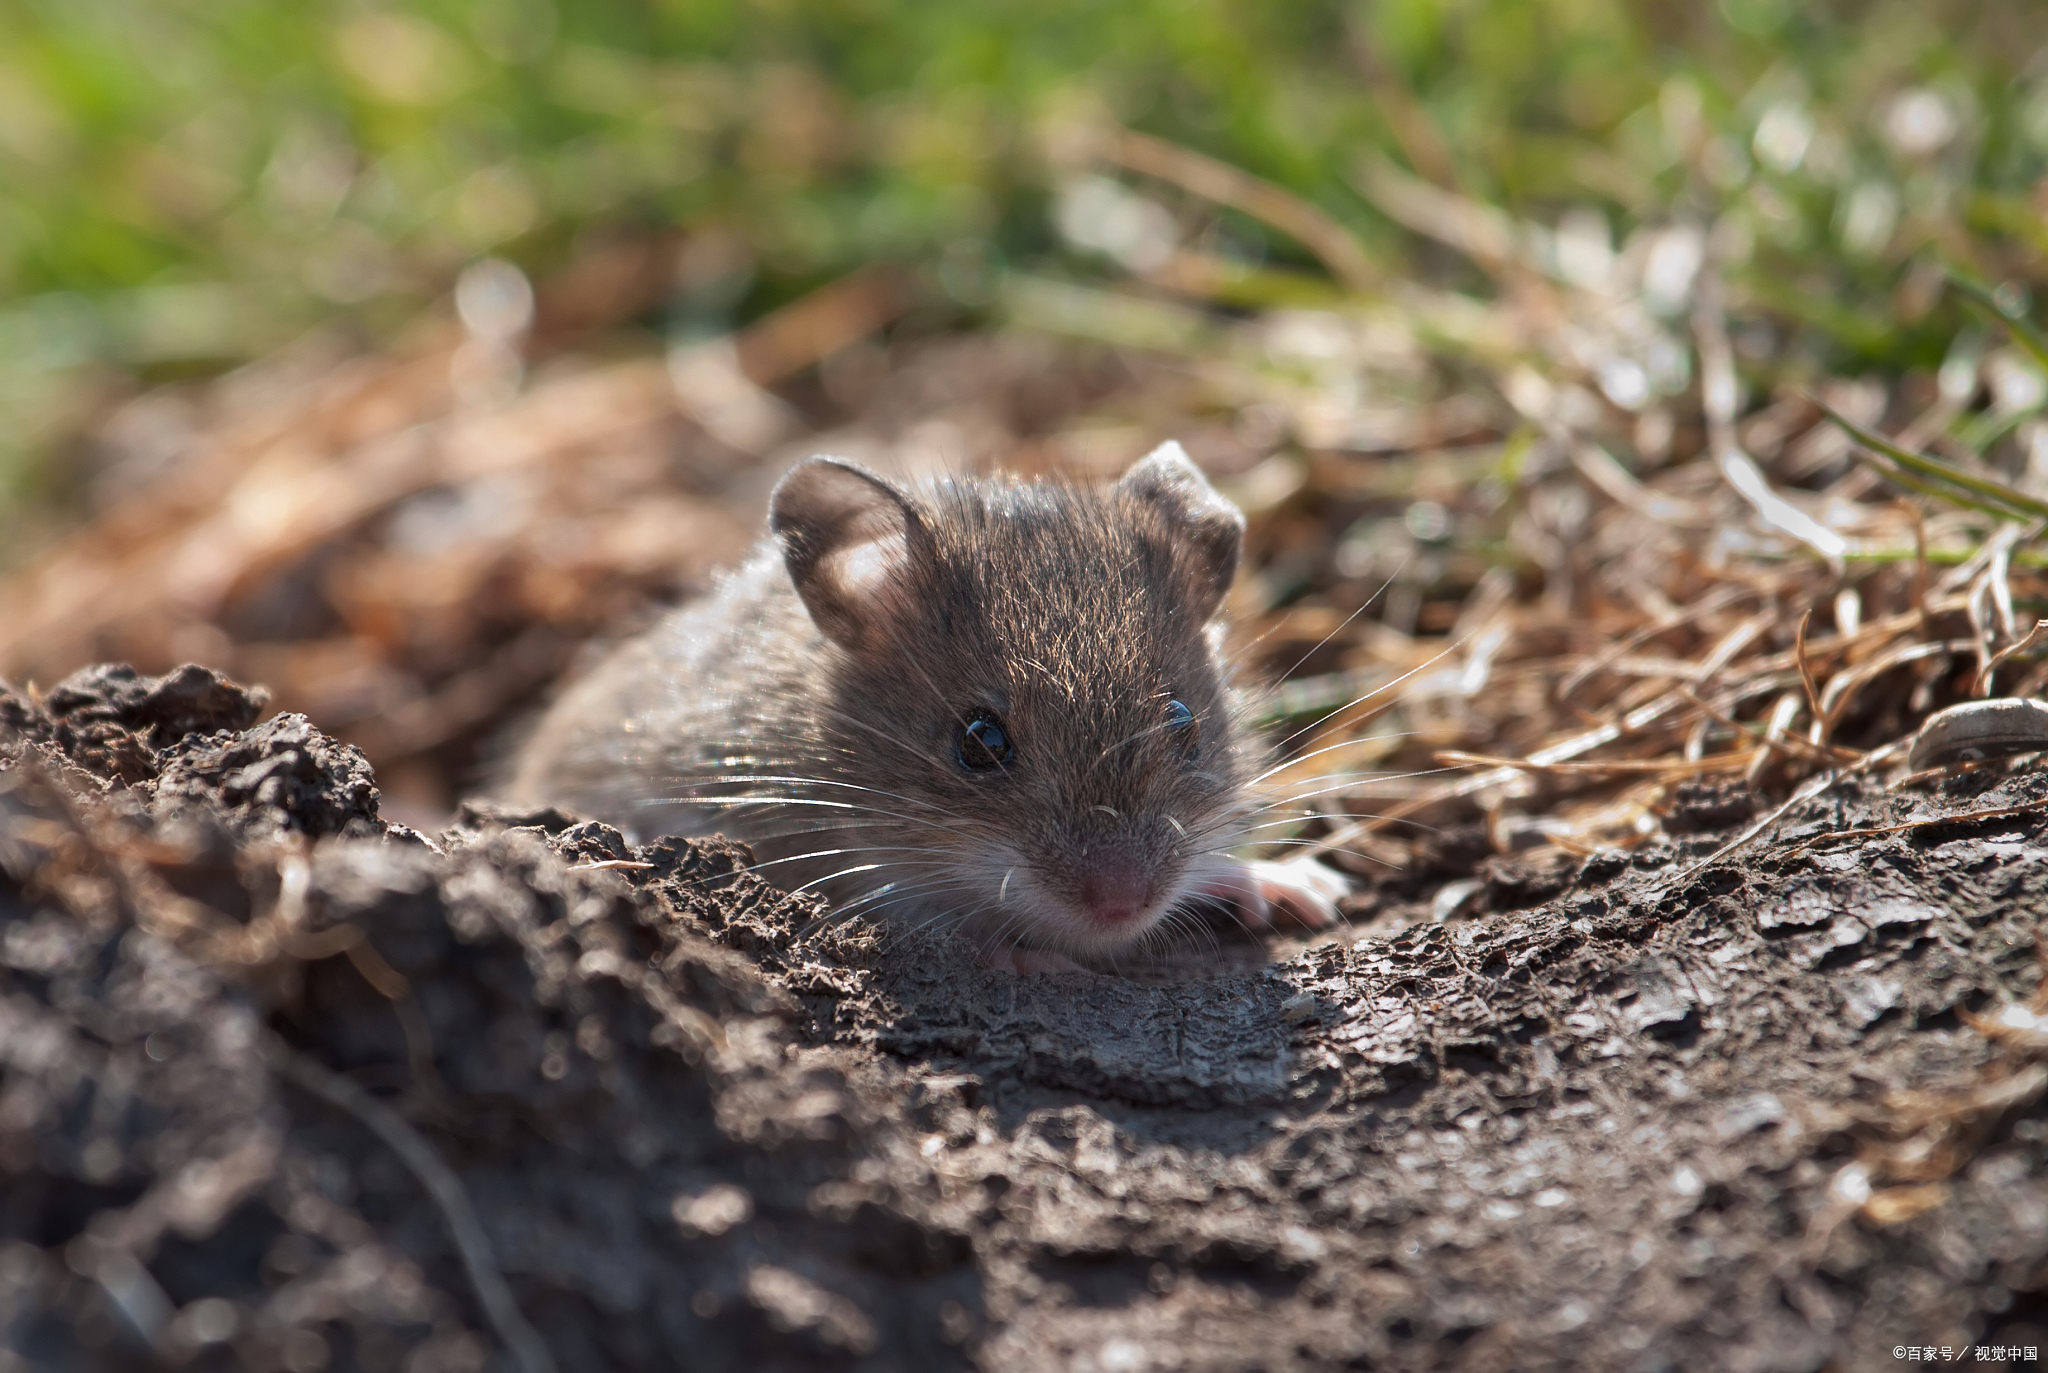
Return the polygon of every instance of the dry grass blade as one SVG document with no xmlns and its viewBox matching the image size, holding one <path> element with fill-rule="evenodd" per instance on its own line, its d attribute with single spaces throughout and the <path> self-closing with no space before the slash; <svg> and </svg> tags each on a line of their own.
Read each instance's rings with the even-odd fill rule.
<svg viewBox="0 0 2048 1373">
<path fill-rule="evenodd" d="M 732 344 L 741 370 L 758 387 L 782 381 L 887 325 L 911 306 L 913 297 L 899 270 L 883 265 L 861 268 L 802 297 L 754 322 L 735 336 Z"/>
<path fill-rule="evenodd" d="M 1798 852 L 1813 846 L 1851 839 L 1912 832 L 1933 828 L 1972 824 L 1992 820 L 2039 813 L 2045 808 L 2042 803 L 1972 811 L 1936 817 L 1916 819 L 1892 825 L 1865 827 L 1829 832 L 1812 836 L 1793 846 L 1791 852 Z"/>
<path fill-rule="evenodd" d="M 1353 180 L 1369 201 L 1398 223 L 1459 250 L 1483 268 L 1497 274 L 1521 263 L 1512 221 L 1502 212 L 1410 175 L 1383 158 L 1368 154 L 1356 165 Z"/>
<path fill-rule="evenodd" d="M 1756 595 L 1755 589 L 1736 585 L 1721 585 L 1707 591 L 1686 607 L 1673 610 L 1636 630 L 1599 657 L 1590 660 L 1575 669 L 1560 682 L 1556 694 L 1561 701 L 1569 699 L 1579 686 L 1631 653 L 1650 638 L 1678 629 L 1726 608 L 1737 600 Z"/>
<path fill-rule="evenodd" d="M 1677 889 L 1704 871 L 1741 850 L 1772 828 L 1796 807 L 1817 796 L 1858 768 L 1826 772 L 1810 779 L 1794 791 L 1780 804 L 1756 819 L 1734 837 L 1683 870 L 1663 885 L 1663 891 Z"/>
<path fill-rule="evenodd" d="M 1362 25 L 1354 23 L 1347 28 L 1348 49 L 1372 92 L 1376 102 L 1410 163 L 1431 181 L 1448 190 L 1460 191 L 1462 187 L 1455 160 L 1441 129 L 1396 69 L 1382 58 L 1377 44 L 1366 34 Z"/>
<path fill-rule="evenodd" d="M 1985 663 L 1972 685 L 1972 694 L 1981 698 L 1989 696 L 1995 674 L 2005 663 L 2030 648 L 2048 633 L 2048 620 L 2037 620 L 2024 636 L 1998 652 Z"/>
<path fill-rule="evenodd" d="M 1810 608 L 1802 612 L 1797 628 L 1794 653 L 1797 667 L 1813 726 L 1812 742 L 1816 744 L 1824 742 L 1825 717 L 1821 709 L 1819 692 L 1808 657 L 1807 646 L 1808 630 L 1813 616 Z"/>
<path fill-rule="evenodd" d="M 1117 128 L 1107 131 L 1099 152 L 1106 160 L 1125 169 L 1161 180 L 1246 214 L 1284 232 L 1310 250 L 1347 289 L 1362 293 L 1373 291 L 1383 282 L 1383 274 L 1353 235 L 1326 212 L 1286 190 L 1225 163 L 1164 140 L 1128 129 Z"/>
<path fill-rule="evenodd" d="M 1810 546 L 1833 566 L 1840 566 L 1849 546 L 1841 535 L 1821 524 L 1774 491 L 1753 458 L 1739 449 L 1731 447 L 1720 453 L 1718 460 L 1722 475 L 1731 487 L 1749 503 L 1764 522 Z"/>
<path fill-rule="evenodd" d="M 1800 740 L 1795 736 L 1774 737 L 1736 719 L 1725 711 L 1698 696 L 1689 689 L 1682 689 L 1687 699 L 1699 709 L 1703 717 L 1737 734 L 1754 740 L 1761 749 L 1769 749 L 1829 768 L 1860 761 L 1864 755 L 1858 752 Z"/>
<path fill-rule="evenodd" d="M 1756 750 L 1750 750 L 1693 760 L 1641 759 L 1621 759 L 1579 762 L 1541 762 L 1446 750 L 1435 754 L 1437 761 L 1449 766 L 1484 767 L 1524 772 L 1595 776 L 1626 774 L 1680 777 L 1717 772 L 1740 772 L 1752 763 Z"/>
<path fill-rule="evenodd" d="M 1870 661 L 1835 674 L 1821 692 L 1822 718 L 1829 733 L 1833 730 L 1849 707 L 1859 689 L 1885 673 L 1907 664 L 1945 655 L 1969 652 L 1976 648 L 1976 640 L 1941 640 L 1905 645 Z"/>
<path fill-rule="evenodd" d="M 1834 568 L 1839 568 L 1848 548 L 1846 540 L 1774 491 L 1759 465 L 1739 444 L 1735 422 L 1741 392 L 1723 308 L 1721 284 L 1717 270 L 1704 271 L 1693 318 L 1701 370 L 1701 393 L 1711 449 L 1725 483 L 1748 503 L 1763 522 L 1812 547 Z"/>
</svg>

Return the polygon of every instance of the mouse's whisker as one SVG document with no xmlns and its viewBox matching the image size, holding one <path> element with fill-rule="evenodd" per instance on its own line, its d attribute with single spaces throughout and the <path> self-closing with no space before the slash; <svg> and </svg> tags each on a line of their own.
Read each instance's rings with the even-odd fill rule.
<svg viewBox="0 0 2048 1373">
<path fill-rule="evenodd" d="M 876 901 L 902 901 L 909 898 L 944 893 L 971 893 L 976 889 L 968 881 L 949 869 L 926 864 L 904 863 L 889 866 L 912 868 L 912 874 L 836 903 L 841 910 L 851 910 Z"/>
<path fill-rule="evenodd" d="M 935 898 L 964 894 L 950 880 L 919 880 L 912 878 L 886 884 L 847 900 L 834 903 L 818 923 L 822 926 L 845 923 L 856 919 L 871 918 L 879 921 L 883 931 L 882 949 L 892 949 L 902 939 L 939 921 L 923 912 Z M 947 910 L 960 910 L 956 904 Z"/>
<path fill-rule="evenodd" d="M 1300 792 L 1243 806 L 1228 817 L 1229 823 L 1244 825 L 1262 817 L 1272 817 L 1279 822 L 1320 818 L 1342 823 L 1365 813 L 1351 809 L 1351 803 L 1362 800 L 1351 786 L 1345 785 Z"/>
<path fill-rule="evenodd" d="M 923 923 L 916 928 L 928 938 L 935 939 L 948 935 L 957 935 L 967 939 L 975 946 L 978 957 L 985 958 L 995 949 L 1013 941 L 1013 933 L 1022 926 L 1014 913 L 1003 918 L 991 927 L 986 925 L 985 918 L 994 905 L 985 901 L 960 908 Z"/>
<path fill-rule="evenodd" d="M 790 894 L 800 894 L 815 887 L 865 873 L 879 871 L 884 869 L 917 866 L 911 863 L 870 863 L 853 865 L 832 873 L 822 875 L 789 889 Z"/>
<path fill-rule="evenodd" d="M 763 801 L 759 807 L 747 812 L 745 828 L 736 831 L 732 837 L 745 838 L 757 846 L 815 835 L 832 835 L 881 830 L 895 830 L 914 835 L 958 835 L 962 818 L 946 815 L 935 819 L 899 816 L 865 809 L 834 813 L 831 819 L 795 813 L 778 816 L 777 807 L 785 803 Z M 713 816 L 702 832 L 711 834 L 723 828 Z M 790 806 L 793 813 L 801 810 L 801 802 Z"/>
<path fill-rule="evenodd" d="M 1143 933 L 1133 947 L 1136 951 L 1148 956 L 1159 956 L 1169 952 L 1181 943 L 1184 936 L 1191 936 L 1197 932 L 1198 923 L 1190 919 L 1182 901 L 1164 911 L 1157 921 Z"/>
<path fill-rule="evenodd" d="M 830 809 L 867 810 L 873 813 L 892 814 L 878 808 L 866 807 L 858 800 L 841 800 L 793 795 L 785 791 L 719 793 L 697 790 L 678 796 L 649 797 L 643 804 L 687 804 L 717 808 L 738 808 L 750 806 L 805 805 Z M 695 783 L 699 787 L 758 785 L 799 787 L 822 786 L 843 786 L 861 792 L 890 797 L 896 794 L 823 779 L 765 774 L 725 775 Z M 931 810 L 943 810 L 936 804 L 916 802 Z M 918 817 L 897 816 L 909 823 Z"/>
<path fill-rule="evenodd" d="M 1231 818 L 1242 823 L 1260 816 L 1301 817 L 1315 813 L 1330 818 L 1346 818 L 1359 812 L 1333 807 L 1329 800 L 1336 797 L 1339 802 L 1365 799 L 1357 795 L 1355 780 L 1328 786 L 1304 789 L 1264 799 L 1247 798 L 1248 803 L 1235 810 Z"/>
<path fill-rule="evenodd" d="M 917 832 L 955 833 L 968 817 L 945 811 L 935 818 L 905 817 L 865 807 L 825 815 L 797 814 L 797 807 L 791 806 L 792 813 L 780 818 L 801 827 L 770 830 L 767 824 L 776 820 L 776 802 L 764 800 L 758 808 L 748 813 L 746 818 L 754 834 L 779 838 L 802 833 L 827 833 L 842 830 L 896 827 Z"/>
<path fill-rule="evenodd" d="M 815 885 L 884 869 L 914 869 L 918 871 L 943 871 L 925 860 L 933 856 L 925 850 L 904 850 L 900 848 L 870 848 L 863 850 L 844 851 L 824 850 L 808 861 L 838 857 L 859 857 L 864 852 L 909 852 L 910 857 L 887 863 L 865 863 L 861 865 L 852 865 L 788 889 L 792 891 L 804 891 Z"/>
<path fill-rule="evenodd" d="M 1262 802 L 1271 799 L 1314 794 L 1315 788 L 1330 789 L 1369 784 L 1411 780 L 1447 774 L 1456 770 L 1446 765 L 1428 769 L 1387 769 L 1355 768 L 1321 772 L 1284 787 L 1263 785 L 1247 789 L 1247 798 Z"/>
<path fill-rule="evenodd" d="M 839 706 L 826 706 L 827 723 L 844 734 L 859 732 L 912 756 L 922 752 L 926 746 L 897 729 L 889 728 L 870 720 L 862 719 Z M 936 679 L 929 664 L 915 658 L 907 665 L 915 675 L 914 685 L 927 701 L 942 702 L 941 709 L 958 709 L 971 703 L 949 699 L 950 687 Z"/>
<path fill-rule="evenodd" d="M 867 795 L 880 796 L 933 810 L 944 810 L 942 806 L 930 800 L 872 786 L 850 782 L 843 779 L 794 774 L 746 777 L 736 780 L 780 782 L 796 785 L 839 788 Z"/>
<path fill-rule="evenodd" d="M 1312 799 L 1306 797 L 1283 797 L 1277 801 L 1246 807 L 1233 820 L 1238 828 L 1247 828 L 1244 823 L 1258 816 L 1279 816 L 1278 824 L 1288 824 L 1309 818 L 1322 818 L 1338 824 L 1349 824 L 1355 820 L 1379 820 L 1388 824 L 1402 824 L 1416 830 L 1431 830 L 1435 826 L 1400 816 L 1375 812 L 1354 812 L 1354 808 L 1341 812 L 1305 812 L 1301 809 L 1291 809 L 1305 799 Z"/>
<path fill-rule="evenodd" d="M 909 796 L 833 777 L 817 776 L 795 771 L 793 762 L 778 768 L 755 765 L 745 769 L 680 772 L 674 775 L 678 781 L 692 781 L 701 785 L 732 785 L 746 783 L 769 783 L 831 787 L 857 792 L 877 794 L 917 804 L 932 804 L 923 798 Z"/>
<path fill-rule="evenodd" d="M 1215 841 L 1195 851 L 1203 853 L 1222 853 L 1250 842 L 1271 844 L 1283 842 L 1283 838 L 1250 839 L 1261 830 L 1284 827 L 1297 822 L 1291 818 L 1254 826 L 1236 824 L 1216 826 L 1200 835 L 1198 839 Z M 1351 823 L 1363 820 L 1372 820 L 1426 834 L 1437 833 L 1439 827 L 1408 817 L 1387 813 L 1365 812 L 1345 812 L 1317 817 L 1337 823 Z M 1298 842 L 1320 842 L 1305 839 Z"/>
<path fill-rule="evenodd" d="M 877 823 L 787 828 L 769 826 L 748 828 L 744 840 L 756 855 L 748 867 L 758 870 L 803 860 L 825 852 L 846 852 L 882 850 L 944 854 L 949 850 L 900 843 L 864 845 L 853 842 L 865 838 L 863 831 L 886 827 Z M 839 846 L 835 849 L 819 849 L 795 853 L 781 851 L 789 841 L 819 840 Z M 696 837 L 707 838 L 719 832 L 714 830 Z"/>
<path fill-rule="evenodd" d="M 1163 718 L 1157 722 L 1147 724 L 1118 740 L 1102 748 L 1090 765 L 1090 773 L 1109 762 L 1120 752 L 1144 740 L 1165 733 L 1169 727 Z"/>
<path fill-rule="evenodd" d="M 1269 839 L 1261 842 L 1260 847 L 1264 849 L 1290 849 L 1297 848 L 1317 850 L 1317 841 L 1312 839 Z M 1386 861 L 1368 854 L 1353 853 L 1352 857 L 1382 864 L 1384 866 L 1396 866 Z"/>
<path fill-rule="evenodd" d="M 888 853 L 944 858 L 953 856 L 945 850 L 893 845 L 869 845 L 819 849 L 755 862 L 750 869 L 757 872 L 798 863 L 809 863 L 824 859 Z"/>
<path fill-rule="evenodd" d="M 1306 823 L 1310 819 L 1319 819 L 1332 825 L 1341 827 L 1363 822 L 1372 822 L 1374 828 L 1395 827 L 1412 834 L 1435 834 L 1439 827 L 1423 820 L 1396 812 L 1368 811 L 1344 811 L 1303 817 L 1283 815 L 1277 820 L 1256 825 L 1245 823 L 1253 819 L 1253 814 L 1242 817 L 1240 822 L 1217 832 L 1235 837 L 1253 835 L 1269 829 L 1286 829 L 1298 823 Z"/>
<path fill-rule="evenodd" d="M 1428 670 L 1463 648 L 1472 636 L 1468 633 L 1451 642 L 1428 659 L 1393 678 L 1327 711 L 1275 742 L 1277 746 L 1283 746 L 1346 712 L 1394 690 L 1415 676 Z M 1279 675 L 1279 680 L 1284 680 L 1300 667 L 1298 663 L 1287 672 Z M 1343 629 L 1341 624 L 1333 635 Z"/>
<path fill-rule="evenodd" d="M 1360 817 L 1349 812 L 1305 811 L 1257 824 L 1242 824 L 1231 827 L 1242 843 L 1266 831 L 1287 829 L 1315 821 L 1324 821 L 1336 824 L 1346 823 Z"/>
<path fill-rule="evenodd" d="M 904 938 L 914 933 L 934 940 L 954 933 L 970 938 L 981 949 L 997 947 L 1012 923 L 1007 919 L 998 923 L 991 929 L 983 929 L 978 936 L 970 933 L 970 927 L 979 922 L 989 909 L 989 903 L 983 902 L 975 905 L 953 908 L 911 925 L 905 932 Z"/>
<path fill-rule="evenodd" d="M 1220 956 L 1222 947 L 1218 926 L 1234 920 L 1233 908 L 1227 902 L 1209 901 L 1197 904 L 1184 904 L 1175 910 L 1170 927 L 1161 931 L 1157 946 L 1160 952 L 1168 952 L 1173 945 L 1198 948 L 1211 958 Z"/>
<path fill-rule="evenodd" d="M 1388 741 L 1420 737 L 1422 732 L 1410 730 L 1353 737 L 1290 757 L 1256 774 L 1246 782 L 1246 786 L 1255 786 L 1274 776 L 1305 764 L 1318 758 L 1371 744 L 1380 744 Z M 1388 771 L 1381 774 L 1366 774 L 1396 777 L 1410 775 L 1404 771 Z"/>
<path fill-rule="evenodd" d="M 1175 913 L 1172 930 L 1176 936 L 1188 939 L 1203 947 L 1213 956 L 1221 953 L 1221 941 L 1212 922 L 1200 919 L 1193 910 L 1182 909 Z"/>
<path fill-rule="evenodd" d="M 800 773 L 761 773 L 678 773 L 671 781 L 691 789 L 678 797 L 652 797 L 656 799 L 673 799 L 703 805 L 752 799 L 789 799 L 787 791 L 743 791 L 742 787 L 830 787 L 921 803 L 914 797 L 897 797 L 895 793 L 821 777 L 806 777 Z M 859 800 L 827 801 L 827 797 L 810 797 L 816 802 L 858 806 Z M 722 787 L 731 787 L 732 791 L 718 791 Z"/>
<path fill-rule="evenodd" d="M 1277 675 L 1279 680 L 1284 680 L 1300 670 L 1301 666 L 1358 618 L 1394 584 L 1408 564 L 1405 558 L 1392 574 L 1348 616 L 1307 650 L 1285 671 Z M 1263 635 L 1254 644 L 1263 640 Z"/>
</svg>

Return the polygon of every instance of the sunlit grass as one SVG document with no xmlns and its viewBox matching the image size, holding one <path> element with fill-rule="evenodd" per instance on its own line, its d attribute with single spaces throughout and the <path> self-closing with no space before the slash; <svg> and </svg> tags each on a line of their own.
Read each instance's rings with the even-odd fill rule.
<svg viewBox="0 0 2048 1373">
<path fill-rule="evenodd" d="M 605 229 L 723 225 L 746 253 L 723 287 L 657 306 L 647 324 L 699 334 L 745 321 L 829 277 L 876 258 L 1078 278 L 1123 276 L 1146 242 L 1084 243 L 1059 232 L 1056 209 L 1074 173 L 1058 156 L 1062 128 L 1109 121 L 1156 135 L 1282 189 L 1356 238 L 1376 279 L 1491 291 L 1484 272 L 1426 242 L 1361 191 L 1360 168 L 1377 158 L 1442 189 L 1559 232 L 1524 247 L 1567 275 L 1591 253 L 1654 251 L 1659 226 L 1721 222 L 1732 317 L 1777 334 L 1744 368 L 1759 392 L 1787 376 L 1938 366 L 1967 315 L 1941 288 L 1938 260 L 1966 270 L 2029 351 L 2024 287 L 2043 275 L 2042 176 L 2048 169 L 2048 18 L 2006 3 L 1795 5 L 1773 0 L 1724 0 L 1718 9 L 1613 0 L 1477 0 L 1271 6 L 1236 0 L 950 5 L 914 0 L 758 4 L 419 0 L 406 4 L 0 0 L 0 408 L 0 490 L 45 484 L 75 418 L 130 381 L 232 366 L 322 322 L 388 334 L 480 255 L 502 254 L 545 276 Z M 1253 217 L 1153 186 L 1136 202 L 1224 269 L 1212 298 L 1256 307 L 1344 292 L 1314 250 Z M 961 317 L 1002 306 L 996 291 L 952 290 Z"/>
</svg>

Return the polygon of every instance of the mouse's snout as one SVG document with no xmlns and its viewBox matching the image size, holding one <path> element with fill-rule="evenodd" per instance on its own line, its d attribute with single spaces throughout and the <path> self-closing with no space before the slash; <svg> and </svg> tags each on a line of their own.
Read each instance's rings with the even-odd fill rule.
<svg viewBox="0 0 2048 1373">
<path fill-rule="evenodd" d="M 1079 881 L 1080 904 L 1087 917 L 1098 925 L 1112 927 L 1132 923 L 1150 910 L 1155 896 L 1156 875 L 1143 865 L 1127 861 L 1100 863 L 1083 872 Z"/>
</svg>

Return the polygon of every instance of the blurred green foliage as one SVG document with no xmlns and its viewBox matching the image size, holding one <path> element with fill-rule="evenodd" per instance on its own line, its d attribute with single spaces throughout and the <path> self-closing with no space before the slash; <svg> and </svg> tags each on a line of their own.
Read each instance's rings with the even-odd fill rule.
<svg viewBox="0 0 2048 1373">
<path fill-rule="evenodd" d="M 1961 317 L 1914 296 L 1915 264 L 1935 253 L 1993 283 L 2040 278 L 2048 261 L 2048 7 L 2011 0 L 1807 4 L 1797 0 L 1328 0 L 1278 5 L 1257 0 L 576 0 L 301 0 L 0 0 L 0 416 L 0 490 L 21 488 L 107 377 L 146 377 L 227 366 L 337 317 L 388 332 L 480 255 L 503 254 L 543 274 L 595 229 L 723 223 L 755 257 L 751 287 L 714 307 L 741 317 L 871 258 L 1060 264 L 1070 274 L 1117 270 L 1055 234 L 1042 131 L 1063 115 L 1107 116 L 1211 154 L 1293 190 L 1349 226 L 1390 267 L 1454 280 L 1468 270 L 1385 220 L 1356 190 L 1352 171 L 1367 150 L 1413 162 L 1397 111 L 1410 97 L 1440 137 L 1465 192 L 1546 224 L 1578 206 L 1618 229 L 1729 212 L 1753 245 L 1741 284 L 1769 320 L 1803 338 L 1814 367 L 1895 368 L 1938 360 Z M 1299 246 L 1231 214 L 1212 225 L 1220 252 L 1316 270 Z"/>
</svg>

